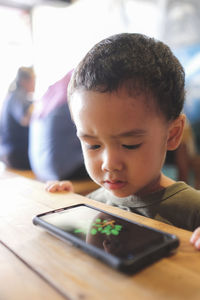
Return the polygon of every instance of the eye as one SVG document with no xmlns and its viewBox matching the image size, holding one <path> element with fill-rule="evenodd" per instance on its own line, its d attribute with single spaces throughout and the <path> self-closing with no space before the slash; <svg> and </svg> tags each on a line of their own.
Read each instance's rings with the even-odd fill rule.
<svg viewBox="0 0 200 300">
<path fill-rule="evenodd" d="M 99 146 L 101 145 L 91 145 L 87 144 L 87 149 L 91 150 L 95 150 L 101 147 Z"/>
<path fill-rule="evenodd" d="M 122 144 L 123 147 L 127 149 L 132 150 L 139 148 L 142 144 L 140 143 L 141 144 L 129 145 Z"/>
</svg>

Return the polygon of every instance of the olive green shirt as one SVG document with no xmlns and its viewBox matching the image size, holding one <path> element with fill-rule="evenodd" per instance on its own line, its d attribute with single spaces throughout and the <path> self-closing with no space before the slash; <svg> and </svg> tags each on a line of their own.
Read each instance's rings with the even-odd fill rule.
<svg viewBox="0 0 200 300">
<path fill-rule="evenodd" d="M 99 188 L 99 189 L 89 194 L 88 197 L 95 200 L 130 211 L 140 214 L 140 215 L 155 219 L 175 226 L 192 231 L 197 227 L 200 226 L 200 191 L 196 190 L 190 186 L 183 182 L 177 182 L 172 185 L 160 191 L 156 192 L 144 197 L 133 196 L 129 196 L 124 198 L 119 198 L 114 196 L 108 191 L 103 188 Z"/>
</svg>

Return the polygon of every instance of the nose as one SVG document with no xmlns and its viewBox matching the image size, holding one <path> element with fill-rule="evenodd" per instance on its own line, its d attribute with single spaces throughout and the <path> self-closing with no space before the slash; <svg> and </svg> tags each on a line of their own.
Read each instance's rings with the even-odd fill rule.
<svg viewBox="0 0 200 300">
<path fill-rule="evenodd" d="M 123 168 L 123 163 L 122 158 L 119 151 L 117 151 L 110 149 L 105 149 L 102 155 L 102 171 L 110 172 L 117 171 L 121 171 Z"/>
</svg>

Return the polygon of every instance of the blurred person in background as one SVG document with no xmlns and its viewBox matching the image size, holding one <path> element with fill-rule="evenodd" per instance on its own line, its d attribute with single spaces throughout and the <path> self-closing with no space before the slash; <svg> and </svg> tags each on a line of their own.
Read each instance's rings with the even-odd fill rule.
<svg viewBox="0 0 200 300">
<path fill-rule="evenodd" d="M 33 107 L 33 94 L 35 90 L 35 75 L 33 67 L 19 67 L 15 80 L 11 84 L 9 88 L 8 93 L 4 101 L 1 112 L 0 125 L 0 160 L 4 162 L 8 168 L 12 168 L 24 170 L 30 169 L 28 154 L 28 144 L 29 124 L 32 111 Z"/>
<path fill-rule="evenodd" d="M 50 86 L 41 98 L 36 101 L 29 128 L 29 157 L 32 170 L 38 179 L 42 181 L 61 180 L 70 179 L 74 180 L 83 179 L 89 179 L 88 175 L 84 165 L 83 157 L 80 142 L 76 135 L 76 130 L 74 124 L 71 119 L 67 101 L 67 88 L 71 77 L 72 69 L 62 78 Z"/>
</svg>

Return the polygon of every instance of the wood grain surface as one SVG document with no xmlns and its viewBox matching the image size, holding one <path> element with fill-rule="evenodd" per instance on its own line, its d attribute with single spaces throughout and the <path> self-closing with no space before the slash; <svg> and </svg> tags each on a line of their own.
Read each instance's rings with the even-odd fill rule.
<svg viewBox="0 0 200 300">
<path fill-rule="evenodd" d="M 59 299 L 63 297 L 70 300 L 80 300 L 84 299 L 93 300 L 116 300 L 143 299 L 154 300 L 166 299 L 175 300 L 190 299 L 195 300 L 200 298 L 200 253 L 189 244 L 190 232 L 132 213 L 91 200 L 78 194 L 69 193 L 49 194 L 44 189 L 44 184 L 35 180 L 29 179 L 19 176 L 8 176 L 4 174 L 0 180 L 0 197 L 1 201 L 0 218 L 0 241 L 5 245 L 0 248 L 2 256 L 6 257 L 7 265 L 3 264 L 3 272 L 6 276 L 1 275 L 0 286 L 0 296 L 3 290 L 5 297 L 3 299 L 14 299 L 9 293 L 5 296 L 6 291 L 2 288 L 8 280 L 8 276 L 10 276 L 9 282 L 12 286 L 13 292 L 17 295 L 15 299 L 30 299 L 19 287 L 17 269 L 21 272 L 21 278 L 32 283 L 29 288 L 40 295 L 33 299 L 43 299 L 43 287 L 50 296 L 44 299 Z M 180 245 L 176 253 L 160 260 L 152 265 L 133 275 L 128 276 L 112 269 L 103 263 L 61 240 L 49 234 L 44 230 L 32 225 L 32 218 L 37 214 L 53 209 L 67 206 L 77 203 L 87 203 L 133 220 L 177 235 L 180 240 Z M 13 263 L 16 269 L 12 272 L 10 267 Z M 8 253 L 9 248 L 13 253 Z"/>
</svg>

